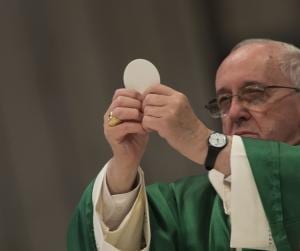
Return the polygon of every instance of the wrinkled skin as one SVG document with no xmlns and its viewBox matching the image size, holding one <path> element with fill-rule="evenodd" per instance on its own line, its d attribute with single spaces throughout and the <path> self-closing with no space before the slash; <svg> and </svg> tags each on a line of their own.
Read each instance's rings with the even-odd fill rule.
<svg viewBox="0 0 300 251">
<path fill-rule="evenodd" d="M 222 122 L 224 133 L 230 135 L 240 135 L 263 139 L 276 140 L 292 144 L 300 144 L 300 95 L 292 91 L 285 89 L 276 89 L 271 98 L 273 102 L 265 106 L 263 110 L 259 112 L 249 110 L 242 106 L 237 98 L 233 98 L 230 110 L 227 116 L 223 117 Z M 216 93 L 223 92 L 235 94 L 249 81 L 254 81 L 271 85 L 280 85 L 293 86 L 290 80 L 285 77 L 281 72 L 276 59 L 281 50 L 280 46 L 275 43 L 273 44 L 252 44 L 243 46 L 230 54 L 223 62 L 219 68 L 216 77 Z"/>
</svg>

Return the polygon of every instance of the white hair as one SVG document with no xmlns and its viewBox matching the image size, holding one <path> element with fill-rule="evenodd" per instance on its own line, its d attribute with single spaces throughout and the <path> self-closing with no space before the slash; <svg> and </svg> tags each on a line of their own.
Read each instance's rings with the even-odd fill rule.
<svg viewBox="0 0 300 251">
<path fill-rule="evenodd" d="M 291 44 L 279 41 L 268 39 L 247 39 L 240 42 L 235 46 L 233 48 L 231 51 L 232 52 L 245 45 L 252 44 L 277 44 L 282 47 L 282 51 L 280 54 L 279 52 L 278 63 L 281 71 L 284 76 L 289 79 L 294 86 L 300 88 L 300 49 L 295 46 Z"/>
</svg>

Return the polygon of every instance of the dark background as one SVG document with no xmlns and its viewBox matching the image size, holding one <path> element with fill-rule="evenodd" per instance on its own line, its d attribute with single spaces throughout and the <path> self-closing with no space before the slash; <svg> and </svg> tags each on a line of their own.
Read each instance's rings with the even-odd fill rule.
<svg viewBox="0 0 300 251">
<path fill-rule="evenodd" d="M 300 45 L 300 0 L 268 1 L 212 0 L 208 1 L 160 0 L 106 0 L 0 0 L 0 185 L 0 251 L 54 251 L 65 250 L 65 234 L 71 214 L 85 187 L 96 175 L 112 154 L 102 132 L 102 118 L 115 89 L 122 87 L 122 74 L 127 63 L 136 58 L 146 58 L 153 62 L 161 73 L 162 82 L 186 94 L 198 116 L 210 127 L 216 130 L 220 128 L 219 122 L 209 118 L 202 107 L 214 94 L 214 75 L 218 65 L 231 48 L 242 39 L 256 37 L 277 39 Z M 182 176 L 204 172 L 202 168 L 176 153 L 154 133 L 143 161 L 147 182 L 174 180 Z"/>
</svg>

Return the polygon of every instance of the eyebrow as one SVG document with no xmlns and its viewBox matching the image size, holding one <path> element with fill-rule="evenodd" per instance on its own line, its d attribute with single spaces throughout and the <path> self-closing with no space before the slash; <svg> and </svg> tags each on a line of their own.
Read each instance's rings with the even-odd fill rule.
<svg viewBox="0 0 300 251">
<path fill-rule="evenodd" d="M 228 93 L 230 93 L 230 90 L 224 87 L 223 87 L 219 89 L 216 93 L 217 96 L 221 94 Z"/>
<path fill-rule="evenodd" d="M 242 85 L 239 89 L 241 89 L 247 86 L 256 85 L 264 86 L 266 85 L 265 83 L 254 80 L 247 80 L 245 81 L 244 81 Z M 219 89 L 216 93 L 217 96 L 221 94 L 230 93 L 232 92 L 228 89 L 229 88 L 223 87 Z"/>
</svg>

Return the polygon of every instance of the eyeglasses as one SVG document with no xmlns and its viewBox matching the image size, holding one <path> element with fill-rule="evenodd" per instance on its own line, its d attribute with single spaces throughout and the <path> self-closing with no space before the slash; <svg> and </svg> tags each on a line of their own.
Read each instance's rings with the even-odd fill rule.
<svg viewBox="0 0 300 251">
<path fill-rule="evenodd" d="M 300 88 L 294 87 L 285 86 L 269 85 L 264 86 L 256 84 L 252 85 L 248 85 L 239 90 L 238 94 L 220 94 L 215 98 L 208 102 L 208 103 L 205 107 L 213 118 L 219 118 L 223 117 L 227 115 L 230 109 L 232 101 L 232 98 L 236 96 L 241 104 L 246 108 L 250 110 L 254 110 L 259 111 L 263 108 L 263 105 L 269 102 L 272 93 L 271 92 L 272 89 L 288 89 L 293 90 L 300 93 Z"/>
</svg>

